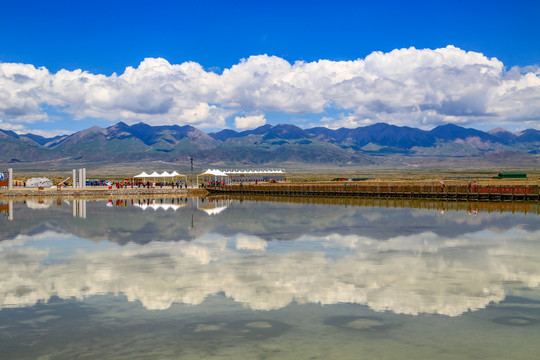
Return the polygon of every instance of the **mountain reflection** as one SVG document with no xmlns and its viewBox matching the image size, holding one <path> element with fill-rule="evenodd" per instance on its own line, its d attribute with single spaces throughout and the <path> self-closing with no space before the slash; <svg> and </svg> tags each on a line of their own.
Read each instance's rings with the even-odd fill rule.
<svg viewBox="0 0 540 360">
<path fill-rule="evenodd" d="M 86 219 L 69 214 L 70 207 L 54 203 L 46 208 L 15 205 L 15 220 L 3 222 L 0 247 L 0 308 L 31 306 L 52 297 L 83 299 L 88 296 L 112 293 L 125 294 L 130 301 L 139 301 L 148 309 L 167 309 L 174 303 L 197 305 L 213 294 L 223 294 L 255 310 L 269 310 L 282 308 L 294 302 L 323 304 L 352 303 L 366 305 L 374 310 L 408 314 L 430 313 L 454 316 L 500 302 L 512 291 L 527 288 L 537 293 L 540 282 L 540 225 L 536 214 L 477 211 L 475 215 L 467 210 L 452 209 L 449 203 L 443 215 L 435 202 L 432 209 L 419 207 L 372 207 L 350 203 L 342 205 L 240 200 L 231 198 L 201 200 L 195 199 L 162 200 L 147 205 L 145 210 L 128 200 L 123 205 L 100 200 L 84 203 Z"/>
<path fill-rule="evenodd" d="M 40 233 L 46 231 L 71 234 L 89 240 L 114 242 L 119 244 L 136 243 L 143 244 L 153 241 L 191 241 L 209 232 L 229 236 L 239 233 L 255 235 L 265 240 L 293 240 L 306 235 L 326 236 L 336 233 L 343 235 L 360 234 L 381 240 L 401 235 L 422 233 L 430 230 L 438 235 L 452 237 L 489 228 L 495 231 L 504 231 L 515 226 L 517 220 L 520 227 L 530 230 L 538 229 L 539 203 L 518 202 L 514 203 L 483 203 L 451 202 L 421 200 L 281 197 L 213 197 L 204 199 L 191 198 L 161 199 L 137 199 L 98 201 L 75 200 L 71 201 L 31 201 L 13 204 L 15 216 L 12 221 L 3 221 L 0 231 L 0 241 L 12 239 L 18 235 Z"/>
</svg>

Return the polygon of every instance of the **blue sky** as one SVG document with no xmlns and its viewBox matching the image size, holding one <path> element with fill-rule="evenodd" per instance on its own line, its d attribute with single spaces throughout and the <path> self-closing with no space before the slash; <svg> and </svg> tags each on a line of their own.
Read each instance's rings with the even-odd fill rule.
<svg viewBox="0 0 540 360">
<path fill-rule="evenodd" d="M 540 2 L 536 1 L 451 1 L 229 1 L 56 1 L 4 2 L 0 16 L 0 64 L 26 64 L 38 69 L 43 66 L 49 74 L 11 68 L 0 73 L 0 128 L 48 133 L 80 130 L 93 125 L 107 126 L 121 120 L 130 123 L 141 121 L 153 124 L 190 124 L 210 131 L 226 127 L 240 129 L 267 123 L 291 122 L 301 126 L 362 126 L 381 121 L 410 126 L 429 128 L 448 122 L 484 129 L 502 126 L 510 130 L 540 127 L 535 114 L 540 105 L 538 84 L 540 57 Z M 110 77 L 114 73 L 121 76 L 129 66 L 143 74 L 140 64 L 146 59 L 164 59 L 170 66 L 193 62 L 203 69 L 168 69 L 166 75 L 146 71 L 142 77 L 152 81 L 134 80 L 128 83 Z M 381 52 L 383 56 L 373 60 L 389 66 L 384 69 L 367 69 L 361 64 L 353 69 L 343 62 L 366 61 L 373 52 Z M 77 68 L 95 77 L 84 84 L 93 84 L 92 89 L 73 89 Z M 71 84 L 62 76 L 62 88 L 42 89 L 49 82 L 59 82 L 58 71 L 69 71 Z M 321 60 L 331 60 L 331 66 L 313 69 L 295 67 L 294 63 L 313 64 Z M 211 78 L 235 67 L 243 67 L 234 77 L 217 79 Z M 326 70 L 328 78 L 345 71 L 348 75 L 332 80 L 331 87 L 319 78 Z M 260 67 L 271 73 L 259 84 L 254 82 Z M 397 85 L 386 92 L 381 87 L 383 82 Z M 516 108 L 518 103 L 532 104 L 529 110 Z M 457 83 L 452 84 L 452 72 L 460 71 Z M 391 52 L 413 48 L 427 52 Z M 496 72 L 482 78 L 486 66 Z M 309 105 L 311 90 L 320 92 Z M 396 102 L 397 92 L 410 100 Z M 399 74 L 390 70 L 401 67 L 408 69 Z M 1 98 L 2 84 L 10 95 Z M 293 80 L 305 74 L 311 81 Z M 148 61 L 147 68 L 155 69 L 156 62 Z M 189 76 L 198 77 L 192 82 L 183 82 Z M 478 71 L 462 73 L 475 65 Z M 288 62 L 292 68 L 285 70 L 282 61 Z M 211 79 L 203 83 L 199 79 L 209 75 Z M 245 76 L 253 79 L 246 88 Z M 302 105 L 288 104 L 296 98 Z M 25 86 L 13 80 L 25 79 Z M 269 92 L 268 85 L 278 87 Z M 440 54 L 445 60 L 435 60 Z"/>
</svg>

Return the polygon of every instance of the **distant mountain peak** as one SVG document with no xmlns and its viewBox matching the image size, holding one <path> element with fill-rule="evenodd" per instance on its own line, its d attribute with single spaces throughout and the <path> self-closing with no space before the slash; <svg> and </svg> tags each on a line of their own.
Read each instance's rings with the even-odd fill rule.
<svg viewBox="0 0 540 360">
<path fill-rule="evenodd" d="M 290 140 L 297 139 L 307 138 L 311 138 L 313 135 L 309 133 L 295 125 L 291 124 L 278 124 L 267 131 L 263 136 L 264 139 L 272 139 L 277 138 Z"/>
<path fill-rule="evenodd" d="M 125 129 L 130 128 L 130 126 L 123 122 L 119 122 L 107 128 L 108 129 Z"/>
<path fill-rule="evenodd" d="M 512 133 L 506 130 L 501 127 L 498 127 L 488 131 L 486 132 L 492 135 L 503 133 Z"/>
<path fill-rule="evenodd" d="M 88 136 L 86 135 L 95 134 L 100 134 L 105 135 L 107 132 L 107 130 L 98 126 L 93 126 L 89 128 L 72 134 L 72 136 L 79 137 Z"/>
<path fill-rule="evenodd" d="M 17 134 L 9 130 L 0 130 L 0 162 L 6 162 L 13 158 L 28 162 L 44 159 L 67 158 L 74 162 L 123 162 L 164 160 L 174 162 L 181 162 L 186 159 L 188 154 L 208 163 L 230 163 L 257 164 L 283 162 L 360 164 L 375 161 L 396 155 L 446 157 L 491 154 L 496 151 L 514 152 L 533 160 L 540 151 L 540 130 L 528 129 L 516 134 L 497 128 L 486 132 L 453 124 L 440 125 L 430 131 L 384 123 L 378 123 L 353 129 L 346 128 L 334 129 L 319 127 L 304 129 L 292 124 L 265 125 L 240 132 L 230 129 L 208 134 L 190 125 L 171 125 L 153 126 L 142 122 L 130 125 L 119 122 L 106 128 L 96 126 L 68 135 L 47 138 L 30 134 Z M 504 154 L 496 159 L 507 159 Z"/>
<path fill-rule="evenodd" d="M 5 135 L 5 137 L 12 137 L 18 139 L 19 137 L 20 136 L 13 131 L 9 130 L 4 130 L 0 129 L 0 135 Z"/>
</svg>

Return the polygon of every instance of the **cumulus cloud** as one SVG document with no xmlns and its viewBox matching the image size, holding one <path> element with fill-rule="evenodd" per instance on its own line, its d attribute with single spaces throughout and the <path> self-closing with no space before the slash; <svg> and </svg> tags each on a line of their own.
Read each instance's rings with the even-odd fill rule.
<svg viewBox="0 0 540 360">
<path fill-rule="evenodd" d="M 238 114 L 258 114 L 247 116 L 235 116 L 235 127 L 242 129 L 264 122 L 264 112 L 275 111 L 290 114 L 320 114 L 322 120 L 319 125 L 353 127 L 382 121 L 394 124 L 430 128 L 442 123 L 503 125 L 527 121 L 538 124 L 540 109 L 540 74 L 536 65 L 506 70 L 504 64 L 496 58 L 489 58 L 480 53 L 462 50 L 453 46 L 438 49 L 397 49 L 387 53 L 375 52 L 362 59 L 343 61 L 289 62 L 279 57 L 265 55 L 251 56 L 219 74 L 204 70 L 200 64 L 192 62 L 173 64 L 162 58 L 147 58 L 136 67 L 127 67 L 123 74 L 101 75 L 81 70 L 50 72 L 44 67 L 37 68 L 31 64 L 0 63 L 0 117 L 11 123 L 37 122 L 49 118 L 44 105 L 51 106 L 70 115 L 75 119 L 100 118 L 112 121 L 122 120 L 128 122 L 144 121 L 153 124 L 188 124 L 204 127 L 226 127 L 225 119 Z M 344 116 L 331 119 L 327 114 L 328 110 L 343 112 Z"/>
<path fill-rule="evenodd" d="M 266 124 L 266 119 L 263 113 L 260 115 L 256 115 L 240 117 L 240 116 L 235 117 L 234 125 L 236 128 L 244 130 L 245 129 L 250 129 L 258 127 Z"/>
</svg>

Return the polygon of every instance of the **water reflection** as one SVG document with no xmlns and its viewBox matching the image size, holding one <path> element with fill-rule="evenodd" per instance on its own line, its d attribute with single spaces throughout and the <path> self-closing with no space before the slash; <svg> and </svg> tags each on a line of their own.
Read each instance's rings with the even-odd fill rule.
<svg viewBox="0 0 540 360">
<path fill-rule="evenodd" d="M 530 204 L 528 213 L 492 212 L 478 210 L 475 217 L 466 209 L 480 204 L 443 203 L 447 210 L 441 215 L 439 202 L 400 202 L 393 201 L 379 207 L 350 203 L 324 204 L 303 203 L 294 198 L 284 202 L 235 198 L 212 198 L 208 199 L 181 199 L 88 201 L 76 200 L 66 206 L 53 202 L 47 207 L 16 203 L 16 219 L 4 222 L 0 235 L 0 308 L 28 307 L 55 297 L 81 300 L 93 295 L 124 294 L 129 301 L 140 301 L 146 309 L 158 310 L 169 309 L 173 303 L 200 305 L 211 295 L 221 294 L 254 310 L 280 309 L 292 304 L 329 304 L 349 303 L 366 305 L 373 310 L 415 315 L 421 313 L 455 316 L 502 302 L 507 295 L 529 288 L 529 298 L 537 297 L 540 280 L 540 223 Z M 70 204 L 74 216 L 66 216 Z"/>
<path fill-rule="evenodd" d="M 0 202 L 0 214 L 3 220 L 4 219 L 13 220 L 14 213 L 13 206 L 13 201 L 9 201 L 5 202 L 1 201 L 3 202 Z"/>
<path fill-rule="evenodd" d="M 227 198 L 218 197 L 203 199 L 130 199 L 102 201 L 89 201 L 83 200 L 48 202 L 41 208 L 29 202 L 26 210 L 23 203 L 12 203 L 10 213 L 18 213 L 11 222 L 0 228 L 0 241 L 9 239 L 21 234 L 30 234 L 47 230 L 72 234 L 82 238 L 97 241 L 105 240 L 122 244 L 130 242 L 144 244 L 153 241 L 178 241 L 193 240 L 207 233 L 216 233 L 227 237 L 239 233 L 255 235 L 265 240 L 293 240 L 305 235 L 327 236 L 332 234 L 349 235 L 362 235 L 376 239 L 383 240 L 400 235 L 411 235 L 431 231 L 440 236 L 454 237 L 488 228 L 494 231 L 503 231 L 516 226 L 531 230 L 537 229 L 538 203 L 480 203 L 373 199 L 275 198 L 271 201 L 261 198 Z M 66 216 L 71 209 L 74 217 L 82 218 L 87 217 L 87 221 L 70 221 Z"/>
</svg>

